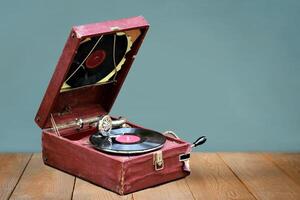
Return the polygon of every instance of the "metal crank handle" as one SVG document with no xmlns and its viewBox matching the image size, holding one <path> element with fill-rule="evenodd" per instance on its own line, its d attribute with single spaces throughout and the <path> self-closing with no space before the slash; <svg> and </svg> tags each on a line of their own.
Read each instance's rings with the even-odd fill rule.
<svg viewBox="0 0 300 200">
<path fill-rule="evenodd" d="M 199 137 L 194 143 L 193 141 L 193 145 L 192 143 L 191 145 L 192 148 L 196 147 L 205 143 L 207 139 L 206 136 L 203 136 Z"/>
</svg>

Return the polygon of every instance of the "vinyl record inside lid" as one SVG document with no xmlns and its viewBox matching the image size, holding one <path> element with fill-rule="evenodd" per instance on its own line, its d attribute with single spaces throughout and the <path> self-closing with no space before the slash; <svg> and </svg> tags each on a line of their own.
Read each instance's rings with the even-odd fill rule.
<svg viewBox="0 0 300 200">
<path fill-rule="evenodd" d="M 62 92 L 91 85 L 97 85 L 110 83 L 115 81 L 117 74 L 121 69 L 126 60 L 125 56 L 131 49 L 133 43 L 137 38 L 140 34 L 140 29 L 130 31 L 122 32 L 94 37 L 87 38 L 83 40 L 77 50 L 77 53 L 74 58 L 66 77 L 67 77 L 61 89 L 61 93 Z"/>
</svg>

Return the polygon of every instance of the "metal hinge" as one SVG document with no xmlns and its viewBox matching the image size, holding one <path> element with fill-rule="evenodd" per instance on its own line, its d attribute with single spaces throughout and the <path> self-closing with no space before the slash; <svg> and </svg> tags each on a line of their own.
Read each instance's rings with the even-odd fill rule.
<svg viewBox="0 0 300 200">
<path fill-rule="evenodd" d="M 156 171 L 162 170 L 164 167 L 164 163 L 162 151 L 157 151 L 153 153 L 153 164 Z"/>
</svg>

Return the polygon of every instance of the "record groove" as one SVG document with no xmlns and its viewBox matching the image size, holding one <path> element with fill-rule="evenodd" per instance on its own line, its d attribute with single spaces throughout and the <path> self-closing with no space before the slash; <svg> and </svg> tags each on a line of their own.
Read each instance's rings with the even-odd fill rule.
<svg viewBox="0 0 300 200">
<path fill-rule="evenodd" d="M 135 154 L 148 152 L 153 151 L 162 147 L 167 139 L 160 133 L 150 130 L 138 128 L 121 128 L 119 129 L 115 129 L 111 131 L 111 135 L 115 137 L 111 137 L 112 142 L 108 141 L 108 137 L 102 137 L 98 135 L 98 133 L 90 136 L 90 141 L 93 147 L 101 151 L 119 154 Z M 132 135 L 141 138 L 135 142 L 129 142 L 131 143 L 124 142 L 120 142 L 115 138 L 119 135 Z"/>
<path fill-rule="evenodd" d="M 70 87 L 74 88 L 94 84 L 106 78 L 110 73 L 114 71 L 116 66 L 121 62 L 127 52 L 128 48 L 128 38 L 126 34 L 119 35 L 117 34 L 111 34 L 98 37 L 94 37 L 82 42 L 77 51 L 78 52 L 75 56 L 69 70 L 65 84 Z M 83 62 L 82 66 L 79 65 Z"/>
</svg>

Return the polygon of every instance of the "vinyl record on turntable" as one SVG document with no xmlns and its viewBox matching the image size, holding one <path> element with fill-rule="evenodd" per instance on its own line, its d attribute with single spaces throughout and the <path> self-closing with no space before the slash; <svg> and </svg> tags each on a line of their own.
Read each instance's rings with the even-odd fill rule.
<svg viewBox="0 0 300 200">
<path fill-rule="evenodd" d="M 101 137 L 100 135 L 96 134 L 90 136 L 90 141 L 93 146 L 98 150 L 105 152 L 113 153 L 118 154 L 135 154 L 148 152 L 156 150 L 162 147 L 166 140 L 165 136 L 157 132 L 150 130 L 138 128 L 122 128 L 118 129 L 111 130 L 111 134 L 114 137 L 111 137 L 111 141 L 106 137 Z"/>
</svg>

